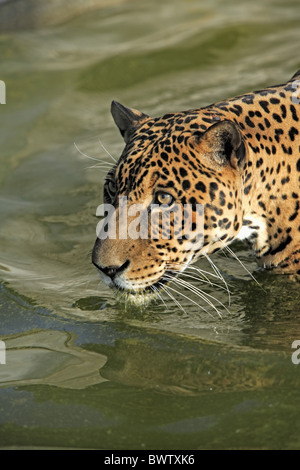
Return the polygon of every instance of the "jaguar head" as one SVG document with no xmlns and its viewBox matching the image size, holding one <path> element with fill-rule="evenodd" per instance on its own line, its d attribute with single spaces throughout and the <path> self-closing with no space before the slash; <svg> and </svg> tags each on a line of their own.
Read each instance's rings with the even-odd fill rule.
<svg viewBox="0 0 300 470">
<path fill-rule="evenodd" d="M 155 294 L 190 264 L 200 257 L 208 255 L 232 241 L 239 231 L 242 223 L 241 165 L 245 155 L 245 148 L 241 134 L 236 124 L 215 114 L 211 115 L 200 110 L 169 114 L 154 119 L 134 109 L 127 108 L 114 101 L 110 111 L 125 141 L 125 147 L 119 160 L 107 175 L 104 186 L 103 220 L 93 249 L 92 260 L 105 284 L 127 295 L 130 300 L 136 303 L 144 302 Z"/>
</svg>

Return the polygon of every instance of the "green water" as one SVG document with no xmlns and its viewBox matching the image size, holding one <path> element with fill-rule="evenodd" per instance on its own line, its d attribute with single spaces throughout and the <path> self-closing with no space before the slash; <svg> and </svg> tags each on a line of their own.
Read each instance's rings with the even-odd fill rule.
<svg viewBox="0 0 300 470">
<path fill-rule="evenodd" d="M 197 285 L 212 296 L 221 316 L 212 308 L 186 290 L 175 295 L 176 303 L 168 296 L 142 310 L 119 305 L 109 289 L 103 286 L 89 258 L 96 235 L 96 208 L 101 202 L 104 173 L 92 166 L 98 163 L 82 154 L 105 161 L 111 160 L 102 145 L 116 158 L 122 150 L 123 143 L 109 113 L 110 101 L 114 99 L 154 116 L 171 111 L 199 107 L 227 97 L 285 81 L 299 68 L 300 10 L 298 1 L 198 1 L 194 0 L 140 1 L 131 0 L 84 14 L 64 24 L 34 31 L 23 31 L 0 35 L 1 80 L 5 81 L 7 89 L 6 104 L 1 106 L 0 151 L 0 337 L 6 344 L 6 364 L 0 364 L 0 448 L 188 449 L 275 448 L 300 448 L 300 366 L 292 363 L 292 342 L 300 339 L 300 284 L 259 270 L 246 246 L 239 244 L 233 247 L 244 267 L 232 256 L 217 254 L 213 258 L 230 288 L 230 304 L 225 286 Z M 212 270 L 208 264 L 199 263 L 202 268 Z"/>
</svg>

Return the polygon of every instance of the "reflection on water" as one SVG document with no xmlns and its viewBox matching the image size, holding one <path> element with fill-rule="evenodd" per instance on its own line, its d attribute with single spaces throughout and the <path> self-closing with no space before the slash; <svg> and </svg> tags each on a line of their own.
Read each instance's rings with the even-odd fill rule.
<svg viewBox="0 0 300 470">
<path fill-rule="evenodd" d="M 108 356 L 108 361 L 101 371 L 101 375 L 111 381 L 133 386 L 154 389 L 180 395 L 197 395 L 201 392 L 223 392 L 272 388 L 276 382 L 276 374 L 279 368 L 283 370 L 288 362 L 287 357 L 274 354 L 265 355 L 260 351 L 252 353 L 250 359 L 248 349 L 238 348 L 229 348 L 221 344 L 200 343 L 176 338 L 176 350 L 170 347 L 162 352 L 163 342 L 158 336 L 155 343 L 155 350 L 149 339 L 118 340 Z M 289 377 L 289 386 L 292 375 L 294 381 L 295 377 L 292 373 Z"/>
<path fill-rule="evenodd" d="M 0 336 L 7 345 L 7 365 L 0 365 L 0 446 L 28 446 L 116 448 L 298 448 L 299 440 L 297 429 L 299 376 L 297 367 L 291 363 L 291 343 L 300 337 L 300 286 L 287 279 L 259 271 L 246 246 L 239 244 L 234 249 L 246 269 L 233 257 L 216 254 L 214 260 L 229 285 L 231 296 L 223 286 L 201 285 L 205 292 L 215 298 L 222 318 L 200 299 L 183 290 L 176 295 L 176 302 L 167 297 L 140 310 L 117 302 L 111 291 L 101 284 L 90 260 L 97 222 L 96 209 L 100 202 L 104 173 L 96 167 L 93 158 L 111 161 L 103 146 L 116 158 L 121 154 L 123 143 L 108 113 L 112 98 L 155 116 L 168 112 L 203 106 L 224 98 L 287 80 L 300 66 L 298 62 L 300 9 L 293 0 L 280 4 L 274 0 L 245 2 L 214 0 L 208 3 L 192 1 L 138 2 L 115 2 L 95 12 L 89 12 L 59 26 L 0 35 L 1 75 L 7 86 L 7 104 L 1 105 L 0 208 L 0 311 L 1 319 Z"/>
<path fill-rule="evenodd" d="M 99 369 L 102 368 L 106 361 L 106 357 L 92 352 L 87 352 L 73 345 L 71 336 L 64 332 L 41 330 L 43 331 L 28 332 L 24 335 L 13 336 L 8 338 L 5 342 L 7 354 L 7 367 L 0 368 L 0 387 L 4 385 L 7 387 L 37 384 L 46 384 L 64 388 L 77 389 L 85 388 L 91 385 L 105 381 L 99 374 Z"/>
<path fill-rule="evenodd" d="M 7 339 L 10 378 L 1 373 L 0 438 L 2 446 L 79 447 L 109 449 L 145 449 L 252 448 L 276 447 L 279 438 L 282 447 L 294 448 L 299 445 L 298 433 L 290 430 L 288 415 L 293 421 L 299 405 L 298 389 L 299 383 L 298 372 L 288 355 L 257 350 L 250 353 L 248 348 L 231 348 L 220 343 L 202 342 L 184 335 L 160 333 L 148 330 L 141 335 L 141 329 L 137 327 L 127 328 L 126 333 L 122 324 L 116 324 L 113 336 L 117 338 L 113 344 L 101 344 L 99 336 L 94 335 L 95 342 L 74 347 L 74 340 L 65 333 L 46 330 L 28 333 Z M 80 335 L 92 337 L 90 324 L 80 328 Z"/>
</svg>

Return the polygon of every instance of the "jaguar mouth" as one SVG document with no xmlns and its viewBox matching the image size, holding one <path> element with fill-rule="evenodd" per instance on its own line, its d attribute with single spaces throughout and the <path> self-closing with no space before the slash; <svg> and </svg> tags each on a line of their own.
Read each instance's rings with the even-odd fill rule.
<svg viewBox="0 0 300 470">
<path fill-rule="evenodd" d="M 121 287 L 115 285 L 115 286 L 119 291 L 129 293 L 133 295 L 138 295 L 142 293 L 150 293 L 154 291 L 159 291 L 164 288 L 162 287 L 172 281 L 172 278 L 175 278 L 179 273 L 180 272 L 176 273 L 169 271 L 165 271 L 165 272 L 158 281 L 157 281 L 152 284 L 142 288 L 138 289 L 129 289 Z"/>
</svg>

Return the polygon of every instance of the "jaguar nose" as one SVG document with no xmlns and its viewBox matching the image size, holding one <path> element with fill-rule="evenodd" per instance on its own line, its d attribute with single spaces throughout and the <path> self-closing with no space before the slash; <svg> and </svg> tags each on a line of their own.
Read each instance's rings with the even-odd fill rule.
<svg viewBox="0 0 300 470">
<path fill-rule="evenodd" d="M 100 265 L 96 262 L 93 259 L 93 264 L 103 273 L 109 277 L 113 280 L 114 279 L 116 275 L 120 274 L 124 271 L 126 270 L 130 263 L 130 262 L 131 261 L 127 260 L 120 266 L 104 266 Z"/>
</svg>

